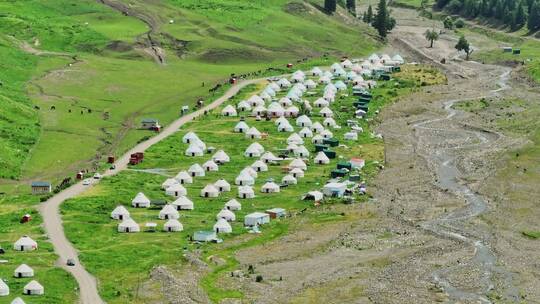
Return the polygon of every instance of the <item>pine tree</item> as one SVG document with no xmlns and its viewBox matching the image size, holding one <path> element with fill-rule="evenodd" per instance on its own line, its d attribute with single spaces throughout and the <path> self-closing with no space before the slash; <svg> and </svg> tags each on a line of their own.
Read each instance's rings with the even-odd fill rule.
<svg viewBox="0 0 540 304">
<path fill-rule="evenodd" d="M 330 14 L 335 12 L 337 8 L 337 0 L 325 0 L 324 5 L 325 11 Z"/>
<path fill-rule="evenodd" d="M 373 20 L 373 12 L 372 7 L 373 6 L 369 5 L 367 11 L 364 15 L 364 20 L 362 20 L 366 23 L 371 24 Z"/>
<path fill-rule="evenodd" d="M 395 25 L 395 19 L 391 18 L 388 10 L 386 4 L 386 0 L 380 0 L 377 9 L 377 13 L 373 19 L 373 26 L 379 33 L 380 37 L 385 38 L 387 34 Z"/>
<path fill-rule="evenodd" d="M 350 13 L 356 16 L 356 0 L 347 0 L 346 3 L 346 7 Z"/>
<path fill-rule="evenodd" d="M 533 32 L 539 30 L 540 28 L 540 4 L 538 1 L 534 1 L 531 6 L 530 13 L 528 19 L 527 28 L 528 26 L 529 31 Z"/>
<path fill-rule="evenodd" d="M 516 30 L 524 26 L 527 20 L 527 18 L 524 7 L 522 1 L 518 6 L 514 12 L 512 27 L 513 30 Z"/>
</svg>

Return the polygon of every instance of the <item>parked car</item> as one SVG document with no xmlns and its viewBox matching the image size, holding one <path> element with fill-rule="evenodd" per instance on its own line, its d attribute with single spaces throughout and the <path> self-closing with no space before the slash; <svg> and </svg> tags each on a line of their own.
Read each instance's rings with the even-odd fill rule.
<svg viewBox="0 0 540 304">
<path fill-rule="evenodd" d="M 101 179 L 102 175 L 101 177 L 101 174 L 96 172 L 93 177 L 95 179 Z"/>
<path fill-rule="evenodd" d="M 91 184 L 91 179 L 87 179 L 83 180 L 83 185 L 86 186 Z"/>
<path fill-rule="evenodd" d="M 75 260 L 73 259 L 67 259 L 67 263 L 65 263 L 69 266 L 75 266 Z"/>
</svg>

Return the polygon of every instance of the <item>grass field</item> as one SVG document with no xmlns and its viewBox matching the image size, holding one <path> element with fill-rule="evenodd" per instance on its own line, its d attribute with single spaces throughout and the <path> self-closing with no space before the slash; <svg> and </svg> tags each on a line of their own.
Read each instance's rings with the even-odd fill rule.
<svg viewBox="0 0 540 304">
<path fill-rule="evenodd" d="M 162 168 L 173 177 L 178 171 L 186 169 L 195 162 L 202 163 L 210 158 L 210 154 L 195 158 L 183 156 L 187 145 L 182 143 L 181 138 L 187 131 L 195 131 L 206 144 L 226 151 L 231 158 L 231 163 L 219 167 L 219 172 L 211 172 L 204 177 L 196 178 L 194 184 L 187 185 L 188 196 L 195 204 L 195 210 L 181 213 L 181 220 L 185 231 L 176 234 L 156 233 L 120 234 L 116 232 L 117 221 L 110 220 L 109 213 L 118 204 L 129 205 L 136 192 L 143 191 L 149 198 L 170 200 L 160 188 L 165 176 L 133 171 L 126 171 L 114 177 L 106 179 L 83 196 L 68 201 L 61 207 L 67 235 L 81 252 L 82 263 L 99 278 L 101 295 L 110 303 L 143 303 L 137 292 L 139 283 L 147 280 L 149 272 L 155 265 L 166 265 L 178 267 L 185 263 L 182 254 L 200 247 L 189 242 L 188 238 L 196 230 L 212 228 L 217 213 L 228 199 L 236 197 L 236 187 L 216 199 L 201 198 L 198 193 L 206 184 L 215 182 L 218 178 L 224 178 L 232 184 L 240 170 L 255 161 L 243 156 L 244 150 L 253 140 L 244 139 L 244 135 L 231 132 L 239 118 L 222 118 L 218 109 L 188 124 L 179 132 L 150 148 L 145 154 L 145 161 L 133 169 Z M 243 216 L 254 211 L 262 211 L 272 207 L 282 207 L 311 223 L 325 223 L 347 219 L 336 211 L 333 206 L 341 206 L 338 201 L 330 201 L 324 207 L 317 209 L 299 199 L 307 191 L 319 189 L 328 178 L 330 170 L 336 166 L 337 158 L 328 165 L 311 165 L 298 184 L 284 189 L 279 194 L 260 194 L 260 187 L 269 177 L 280 182 L 282 175 L 281 166 L 269 166 L 269 171 L 261 173 L 254 187 L 257 197 L 251 200 L 241 200 L 242 210 L 237 212 L 232 234 L 224 236 L 225 242 L 219 245 L 201 245 L 203 261 L 210 256 L 218 256 L 226 260 L 222 266 L 212 266 L 199 283 L 214 302 L 227 298 L 243 298 L 242 292 L 221 287 L 217 282 L 237 266 L 233 253 L 239 249 L 259 244 L 284 235 L 290 228 L 290 219 L 276 220 L 262 227 L 263 233 L 259 235 L 247 235 L 242 225 Z M 366 158 L 366 166 L 362 171 L 362 178 L 369 181 L 378 171 L 377 165 L 383 158 L 383 141 L 371 137 L 369 124 L 362 120 L 361 125 L 365 130 L 357 142 L 341 141 L 347 146 L 334 149 L 346 159 L 355 156 Z M 392 80 L 373 90 L 374 100 L 370 106 L 369 118 L 374 118 L 377 110 L 397 97 L 408 92 L 416 86 L 415 82 Z M 286 139 L 291 133 L 278 133 L 273 121 L 256 121 L 249 117 L 246 122 L 269 134 L 268 139 L 258 141 L 269 151 L 285 146 Z M 332 106 L 337 116 L 336 121 L 344 127 L 346 120 L 352 118 L 351 105 L 355 98 L 349 93 L 348 97 L 338 98 Z M 147 222 L 163 222 L 157 219 L 158 210 L 145 210 L 128 207 L 133 218 L 140 224 Z M 252 86 L 245 89 L 229 102 L 233 104 L 261 88 Z M 336 138 L 342 139 L 347 127 L 340 130 L 332 130 Z M 308 139 L 305 146 L 313 153 L 313 146 Z M 369 196 L 361 196 L 357 201 L 364 201 Z M 323 121 L 320 117 L 314 116 L 315 121 Z M 304 208 L 310 209 L 305 213 L 299 213 Z M 433 73 L 427 68 L 424 73 Z M 308 98 L 315 100 L 315 96 Z"/>
</svg>

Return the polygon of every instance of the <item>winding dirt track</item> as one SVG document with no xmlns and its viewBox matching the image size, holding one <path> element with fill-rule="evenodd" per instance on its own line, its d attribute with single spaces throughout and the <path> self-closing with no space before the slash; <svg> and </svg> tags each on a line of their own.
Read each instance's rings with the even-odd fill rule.
<svg viewBox="0 0 540 304">
<path fill-rule="evenodd" d="M 45 231 L 54 247 L 55 253 L 59 256 L 58 265 L 72 274 L 78 283 L 80 290 L 80 303 L 87 304 L 95 304 L 104 303 L 99 294 L 96 279 L 89 273 L 86 270 L 79 260 L 77 251 L 65 236 L 59 207 L 66 200 L 74 197 L 82 193 L 93 185 L 85 186 L 80 182 L 57 194 L 41 204 L 39 209 L 43 218 Z M 126 169 L 129 162 L 130 154 L 137 152 L 143 152 L 153 145 L 176 132 L 181 126 L 197 117 L 201 115 L 206 111 L 211 110 L 219 106 L 230 98 L 237 94 L 240 90 L 248 85 L 263 81 L 264 78 L 256 79 L 242 81 L 232 87 L 223 95 L 208 105 L 196 111 L 182 117 L 178 119 L 165 128 L 162 132 L 151 138 L 139 144 L 127 152 L 115 162 L 116 169 L 104 172 L 103 177 L 112 176 Z M 67 258 L 76 260 L 75 266 L 71 267 L 66 265 Z M 99 180 L 93 180 L 93 184 L 99 183 Z"/>
</svg>

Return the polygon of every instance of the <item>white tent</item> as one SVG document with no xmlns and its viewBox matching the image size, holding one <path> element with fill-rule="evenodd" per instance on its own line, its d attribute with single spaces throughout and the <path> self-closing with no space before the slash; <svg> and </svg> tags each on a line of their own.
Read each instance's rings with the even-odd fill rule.
<svg viewBox="0 0 540 304">
<path fill-rule="evenodd" d="M 333 63 L 330 68 L 332 72 L 334 72 L 343 68 L 342 67 L 339 63 L 335 62 L 337 63 Z"/>
<path fill-rule="evenodd" d="M 33 280 L 24 286 L 24 294 L 27 295 L 43 295 L 44 293 L 44 287 L 38 282 L 34 280 Z"/>
<path fill-rule="evenodd" d="M 10 294 L 10 290 L 8 285 L 1 279 L 0 280 L 0 296 L 8 296 Z"/>
<path fill-rule="evenodd" d="M 150 207 L 150 200 L 141 192 L 139 192 L 132 201 L 132 206 L 136 208 L 146 208 Z"/>
<path fill-rule="evenodd" d="M 279 158 L 275 156 L 272 152 L 268 151 L 267 151 L 260 158 L 263 162 L 268 163 L 280 160 Z"/>
<path fill-rule="evenodd" d="M 304 81 L 304 77 L 300 75 L 296 74 L 294 74 L 290 77 L 290 81 L 293 83 L 297 83 L 302 82 Z"/>
<path fill-rule="evenodd" d="M 357 132 L 351 131 L 344 134 L 344 139 L 346 140 L 350 140 L 354 141 L 358 140 L 358 136 Z"/>
<path fill-rule="evenodd" d="M 231 187 L 230 183 L 229 183 L 224 179 L 220 179 L 214 183 L 214 186 L 219 190 L 217 191 L 223 192 L 227 192 L 231 191 Z"/>
<path fill-rule="evenodd" d="M 331 84 L 327 84 L 324 89 L 324 93 L 327 94 L 325 93 L 330 93 L 334 94 L 336 93 L 338 89 L 337 88 L 334 84 L 330 83 Z"/>
<path fill-rule="evenodd" d="M 334 86 L 339 90 L 342 91 L 347 89 L 347 85 L 342 81 L 340 80 L 336 82 L 335 82 Z"/>
<path fill-rule="evenodd" d="M 133 219 L 129 218 L 125 219 L 118 225 L 118 232 L 129 233 L 138 232 L 140 231 L 140 227 L 139 226 Z"/>
<path fill-rule="evenodd" d="M 335 101 L 335 93 L 333 92 L 325 92 L 323 96 L 323 98 L 330 102 L 331 103 Z"/>
<path fill-rule="evenodd" d="M 213 155 L 212 160 L 217 163 L 220 164 L 222 164 L 230 162 L 230 158 L 227 153 L 226 154 L 223 150 L 219 150 Z"/>
<path fill-rule="evenodd" d="M 187 156 L 193 156 L 191 157 L 199 156 L 203 156 L 204 154 L 204 152 L 198 144 L 193 143 L 189 145 L 190 146 L 186 149 L 185 154 Z"/>
<path fill-rule="evenodd" d="M 289 144 L 293 143 L 299 145 L 304 143 L 303 139 L 296 133 L 292 133 L 287 139 L 287 143 Z"/>
<path fill-rule="evenodd" d="M 232 232 L 232 228 L 230 224 L 224 219 L 218 219 L 216 223 L 215 225 L 214 223 L 213 230 L 217 233 L 230 233 Z"/>
<path fill-rule="evenodd" d="M 322 70 L 318 67 L 314 67 L 310 72 L 311 75 L 314 76 L 321 76 L 323 74 Z"/>
<path fill-rule="evenodd" d="M 272 102 L 268 107 L 267 109 L 267 113 L 272 117 L 279 117 L 284 116 L 284 109 L 281 104 L 280 104 L 277 102 Z"/>
<path fill-rule="evenodd" d="M 326 76 L 321 76 L 318 80 L 319 83 L 322 84 L 327 84 L 331 82 L 331 78 L 325 75 Z"/>
<path fill-rule="evenodd" d="M 170 219 L 164 224 L 163 229 L 163 231 L 170 232 L 178 232 L 183 230 L 183 225 L 176 219 Z"/>
<path fill-rule="evenodd" d="M 15 298 L 11 303 L 12 304 L 25 304 L 25 302 L 19 297 Z"/>
<path fill-rule="evenodd" d="M 270 82 L 272 83 L 269 83 L 267 87 L 268 87 L 275 91 L 276 92 L 282 91 L 281 90 L 281 89 L 279 85 L 275 82 Z"/>
<path fill-rule="evenodd" d="M 346 75 L 346 71 L 343 69 L 339 69 L 341 70 L 337 70 L 334 72 L 334 76 L 337 77 L 345 77 Z"/>
<path fill-rule="evenodd" d="M 284 107 L 287 107 L 292 105 L 292 101 L 288 98 L 286 97 L 284 97 L 279 100 L 279 104 Z"/>
<path fill-rule="evenodd" d="M 249 185 L 253 185 L 255 182 L 254 178 L 252 176 L 247 173 L 241 173 L 240 175 L 236 177 L 235 182 L 236 185 L 242 186 Z"/>
<path fill-rule="evenodd" d="M 324 130 L 324 128 L 321 123 L 317 122 L 315 122 L 311 127 L 312 131 L 315 132 L 319 133 L 320 132 Z"/>
<path fill-rule="evenodd" d="M 326 107 L 330 104 L 329 103 L 326 99 L 322 98 L 318 98 L 314 103 L 314 106 L 320 108 Z"/>
<path fill-rule="evenodd" d="M 342 63 L 341 61 L 341 67 L 348 69 L 352 67 L 352 63 L 349 59 L 345 59 Z"/>
<path fill-rule="evenodd" d="M 333 116 L 333 112 L 330 108 L 326 107 L 325 107 L 321 109 L 319 113 L 320 113 L 321 116 L 326 117 L 331 117 Z"/>
<path fill-rule="evenodd" d="M 256 142 L 248 146 L 244 154 L 247 157 L 260 157 L 262 153 L 264 153 L 265 150 L 263 146 Z"/>
<path fill-rule="evenodd" d="M 287 119 L 284 117 L 279 117 L 279 118 L 275 120 L 275 125 L 278 126 L 284 123 L 288 124 L 289 123 Z"/>
<path fill-rule="evenodd" d="M 219 170 L 219 166 L 212 160 L 208 160 L 210 161 L 205 162 L 202 166 L 205 171 L 217 171 Z"/>
<path fill-rule="evenodd" d="M 329 117 L 324 119 L 323 124 L 328 127 L 335 127 L 337 124 L 335 120 L 331 117 Z"/>
<path fill-rule="evenodd" d="M 198 177 L 205 176 L 205 172 L 203 168 L 198 164 L 194 164 L 188 169 L 188 173 L 193 177 Z"/>
<path fill-rule="evenodd" d="M 283 177 L 281 182 L 284 184 L 290 185 L 297 184 L 297 179 L 293 176 L 289 174 L 290 175 L 286 175 Z"/>
<path fill-rule="evenodd" d="M 281 78 L 277 83 L 277 85 L 281 88 L 287 88 L 291 86 L 291 84 L 287 79 L 283 78 Z"/>
<path fill-rule="evenodd" d="M 327 164 L 331 161 L 330 160 L 323 151 L 319 152 L 318 153 L 314 158 L 314 162 L 317 164 Z"/>
<path fill-rule="evenodd" d="M 260 105 L 264 105 L 264 103 L 265 103 L 263 99 L 257 95 L 253 95 L 246 101 L 253 107 L 255 107 Z"/>
<path fill-rule="evenodd" d="M 329 139 L 333 137 L 333 133 L 330 131 L 326 129 L 325 129 L 320 132 L 321 137 L 322 136 L 324 137 L 322 138 Z"/>
<path fill-rule="evenodd" d="M 296 168 L 303 170 L 307 170 L 307 166 L 303 160 L 298 158 L 294 158 L 289 165 L 289 168 L 293 169 Z"/>
<path fill-rule="evenodd" d="M 238 111 L 250 111 L 252 108 L 250 104 L 247 101 L 243 100 L 237 104 L 237 107 Z"/>
<path fill-rule="evenodd" d="M 193 179 L 191 175 L 186 171 L 180 171 L 175 177 L 176 180 L 181 184 L 189 184 L 193 183 Z"/>
<path fill-rule="evenodd" d="M 313 200 L 316 202 L 322 201 L 324 197 L 323 193 L 319 191 L 309 191 L 307 194 L 303 195 L 302 199 L 305 200 Z"/>
<path fill-rule="evenodd" d="M 312 143 L 315 144 L 322 144 L 324 140 L 324 138 L 319 134 L 315 135 L 314 135 L 312 139 Z"/>
<path fill-rule="evenodd" d="M 239 173 L 242 174 L 247 174 L 254 178 L 256 178 L 258 177 L 258 173 L 252 167 L 248 166 L 247 166 Z"/>
<path fill-rule="evenodd" d="M 185 196 L 180 196 L 182 197 L 178 197 L 174 202 L 170 203 L 178 210 L 193 210 L 194 208 L 194 204 L 190 199 Z"/>
<path fill-rule="evenodd" d="M 299 146 L 296 150 L 295 148 L 294 153 L 295 157 L 304 158 L 310 157 L 309 156 L 310 154 L 306 147 L 302 145 L 303 146 Z"/>
<path fill-rule="evenodd" d="M 227 221 L 235 221 L 236 219 L 236 217 L 234 213 L 229 209 L 225 209 L 227 208 L 223 209 L 217 214 L 216 219 L 224 219 Z"/>
<path fill-rule="evenodd" d="M 251 166 L 255 171 L 260 172 L 264 172 L 268 171 L 268 167 L 266 163 L 265 162 L 261 160 L 256 160 Z"/>
<path fill-rule="evenodd" d="M 289 173 L 293 176 L 298 179 L 299 178 L 300 178 L 304 177 L 304 173 L 305 174 L 303 170 L 299 168 L 293 168 Z"/>
<path fill-rule="evenodd" d="M 244 221 L 244 225 L 247 226 L 256 226 L 265 224 L 270 222 L 270 218 L 269 214 L 260 212 L 255 212 L 245 216 Z"/>
<path fill-rule="evenodd" d="M 255 139 L 260 139 L 261 137 L 261 132 L 255 127 L 251 127 L 246 133 L 246 138 Z"/>
<path fill-rule="evenodd" d="M 317 83 L 314 81 L 310 79 L 309 79 L 303 83 L 305 84 L 304 85 L 309 89 L 313 89 L 317 87 Z"/>
<path fill-rule="evenodd" d="M 299 113 L 299 108 L 296 106 L 291 106 L 287 108 L 284 113 L 286 117 L 296 117 Z"/>
<path fill-rule="evenodd" d="M 387 63 L 392 61 L 391 57 L 387 54 L 383 54 L 380 59 L 382 63 L 387 64 Z"/>
<path fill-rule="evenodd" d="M 176 184 L 171 186 L 165 190 L 166 195 L 172 196 L 175 197 L 185 196 L 187 195 L 187 191 L 185 187 L 183 185 L 179 184 Z"/>
<path fill-rule="evenodd" d="M 202 197 L 213 198 L 218 197 L 220 192 L 219 191 L 213 184 L 208 184 L 201 190 L 200 195 Z"/>
<path fill-rule="evenodd" d="M 349 71 L 346 76 L 347 78 L 347 80 L 352 81 L 354 79 L 358 77 L 357 73 L 353 71 Z"/>
<path fill-rule="evenodd" d="M 234 128 L 234 132 L 239 133 L 245 133 L 249 128 L 249 126 L 243 121 L 239 121 Z"/>
<path fill-rule="evenodd" d="M 370 55 L 368 59 L 371 63 L 375 63 L 380 61 L 380 60 L 379 56 L 375 53 L 371 55 Z"/>
<path fill-rule="evenodd" d="M 177 211 L 177 207 L 173 205 L 169 204 L 166 204 L 159 213 L 159 218 L 162 219 L 166 220 L 167 219 L 178 219 L 180 216 L 179 212 Z"/>
<path fill-rule="evenodd" d="M 14 250 L 19 251 L 32 251 L 37 249 L 38 248 L 38 244 L 31 238 L 27 236 L 23 236 L 18 240 L 14 243 Z"/>
<path fill-rule="evenodd" d="M 293 126 L 287 121 L 288 122 L 279 124 L 277 128 L 279 132 L 293 132 L 294 130 Z"/>
<path fill-rule="evenodd" d="M 307 127 L 305 127 L 298 132 L 299 136 L 303 138 L 308 138 L 313 137 L 313 132 Z"/>
<path fill-rule="evenodd" d="M 273 182 L 266 182 L 261 188 L 261 192 L 266 193 L 276 193 L 280 192 L 280 186 Z"/>
<path fill-rule="evenodd" d="M 239 186 L 238 189 L 238 197 L 243 199 L 254 198 L 255 196 L 255 194 L 253 188 L 250 186 Z"/>
<path fill-rule="evenodd" d="M 122 220 L 130 217 L 130 213 L 129 212 L 124 206 L 120 205 L 119 204 L 111 213 L 111 218 L 117 220 Z"/>
<path fill-rule="evenodd" d="M 237 112 L 235 108 L 231 105 L 228 105 L 222 109 L 221 114 L 224 116 L 228 116 L 232 117 L 237 116 Z"/>
<path fill-rule="evenodd" d="M 402 64 L 404 63 L 404 59 L 398 54 L 397 54 L 393 56 L 392 59 L 394 61 L 398 63 L 398 64 Z"/>
<path fill-rule="evenodd" d="M 298 145 L 295 143 L 290 143 L 289 145 L 288 143 L 286 150 L 292 153 L 293 152 L 298 148 Z"/>
<path fill-rule="evenodd" d="M 261 92 L 259 95 L 262 99 L 266 101 L 270 101 L 272 98 L 272 96 L 265 91 Z"/>
<path fill-rule="evenodd" d="M 183 137 L 182 141 L 184 142 L 182 143 L 192 143 L 194 140 L 199 139 L 197 135 L 193 132 L 189 131 L 191 132 L 186 133 Z"/>
<path fill-rule="evenodd" d="M 276 96 L 276 92 L 271 86 L 267 86 L 264 90 L 265 93 L 272 97 L 275 97 Z"/>
<path fill-rule="evenodd" d="M 311 120 L 308 116 L 304 115 L 300 115 L 296 120 L 296 125 L 302 127 L 309 127 L 312 125 L 312 121 Z"/>
<path fill-rule="evenodd" d="M 171 178 L 166 179 L 161 185 L 161 188 L 164 189 L 166 189 L 171 186 L 175 184 L 176 184 L 180 183 L 175 179 Z"/>
<path fill-rule="evenodd" d="M 229 210 L 234 211 L 241 210 L 241 204 L 235 199 L 231 199 L 225 204 L 225 208 Z"/>
<path fill-rule="evenodd" d="M 29 278 L 34 276 L 34 270 L 26 264 L 22 264 L 16 268 L 14 272 L 14 277 L 17 278 Z"/>
<path fill-rule="evenodd" d="M 264 105 L 260 105 L 255 107 L 254 107 L 252 111 L 252 116 L 263 116 L 267 111 L 266 107 L 262 106 Z"/>
</svg>

